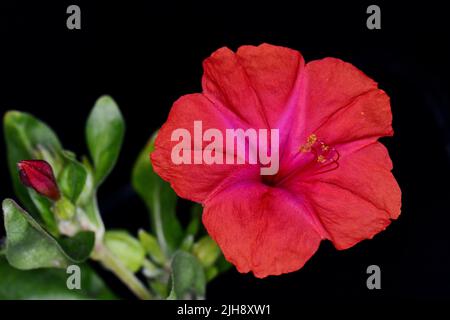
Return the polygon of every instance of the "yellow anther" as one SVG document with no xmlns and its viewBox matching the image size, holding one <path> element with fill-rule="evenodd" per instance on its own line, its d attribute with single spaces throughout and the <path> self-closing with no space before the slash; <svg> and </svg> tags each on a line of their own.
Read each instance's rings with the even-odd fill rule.
<svg viewBox="0 0 450 320">
<path fill-rule="evenodd" d="M 301 152 L 309 152 L 311 151 L 311 147 L 315 144 L 317 140 L 317 136 L 315 134 L 311 134 L 307 139 L 307 143 L 301 146 L 300 149 Z"/>
<path fill-rule="evenodd" d="M 309 152 L 311 149 L 311 147 L 305 144 L 306 145 L 301 146 L 300 149 L 301 152 L 306 153 L 304 152 Z"/>
<path fill-rule="evenodd" d="M 312 134 L 308 137 L 307 142 L 311 147 L 317 140 L 317 136 L 314 134 Z"/>
</svg>

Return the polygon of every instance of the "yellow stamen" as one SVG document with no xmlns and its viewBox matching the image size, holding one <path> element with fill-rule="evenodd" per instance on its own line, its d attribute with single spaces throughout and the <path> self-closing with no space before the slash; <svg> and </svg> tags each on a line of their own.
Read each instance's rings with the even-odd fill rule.
<svg viewBox="0 0 450 320">
<path fill-rule="evenodd" d="M 311 147 L 314 145 L 317 140 L 317 136 L 315 134 L 311 134 L 307 139 L 307 143 L 301 146 L 300 149 L 301 152 L 307 152 L 311 151 Z"/>
<path fill-rule="evenodd" d="M 317 140 L 317 136 L 314 134 L 312 134 L 308 137 L 307 142 L 308 144 L 313 145 Z"/>
</svg>

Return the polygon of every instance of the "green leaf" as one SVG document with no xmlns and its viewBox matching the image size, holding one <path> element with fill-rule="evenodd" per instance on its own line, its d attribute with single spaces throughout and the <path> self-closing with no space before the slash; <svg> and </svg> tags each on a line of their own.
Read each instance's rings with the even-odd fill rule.
<svg viewBox="0 0 450 320">
<path fill-rule="evenodd" d="M 90 202 L 93 197 L 95 197 L 95 191 L 96 193 L 94 182 L 94 173 L 93 168 L 91 164 L 86 156 L 82 156 L 82 164 L 86 172 L 86 179 L 84 187 L 81 193 L 78 198 L 78 204 L 81 206 L 85 205 L 89 202 Z"/>
<path fill-rule="evenodd" d="M 183 251 L 177 251 L 174 256 L 171 264 L 172 272 L 172 290 L 168 299 L 188 299 L 192 298 L 197 299 L 202 299 L 205 297 L 206 285 L 206 279 L 204 271 L 199 261 L 192 255 Z"/>
<path fill-rule="evenodd" d="M 198 242 L 194 244 L 193 249 L 193 253 L 199 260 L 202 265 L 206 268 L 212 266 L 219 257 L 221 253 L 220 249 L 216 243 L 208 236 L 203 236 Z"/>
<path fill-rule="evenodd" d="M 139 230 L 138 235 L 140 241 L 142 246 L 147 252 L 155 263 L 157 263 L 160 265 L 164 265 L 166 260 L 165 256 L 160 247 L 158 243 L 156 238 L 152 235 L 148 233 L 143 230 Z"/>
<path fill-rule="evenodd" d="M 45 151 L 49 156 L 55 156 L 61 149 L 61 145 L 55 133 L 44 123 L 27 113 L 15 111 L 8 111 L 4 117 L 4 131 L 7 150 L 8 165 L 15 191 L 20 200 L 25 206 L 29 210 L 34 214 L 37 213 L 35 208 L 26 188 L 20 183 L 16 166 L 19 161 L 29 159 L 43 159 L 41 151 Z M 52 166 L 54 165 L 49 161 Z"/>
<path fill-rule="evenodd" d="M 88 118 L 86 126 L 86 138 L 89 151 L 94 164 L 95 172 L 95 185 L 98 186 L 112 170 L 118 158 L 123 140 L 125 128 L 125 124 L 121 113 L 115 101 L 110 96 L 101 96 L 96 102 Z"/>
<path fill-rule="evenodd" d="M 62 192 L 72 203 L 76 203 L 85 186 L 87 178 L 88 173 L 85 167 L 80 163 L 73 158 L 68 156 L 64 156 L 65 160 L 65 164 L 60 174 L 57 178 L 59 187 Z"/>
<path fill-rule="evenodd" d="M 112 253 L 116 257 L 131 271 L 134 272 L 138 271 L 142 266 L 144 262 L 145 258 L 145 251 L 138 240 L 131 236 L 127 231 L 121 230 L 115 230 L 111 231 L 107 231 L 105 234 L 104 241 L 105 245 Z"/>
<path fill-rule="evenodd" d="M 218 274 L 220 274 L 228 270 L 232 267 L 232 264 L 226 260 L 223 254 L 221 254 L 215 263 L 215 265 L 218 271 Z"/>
<path fill-rule="evenodd" d="M 194 236 L 189 234 L 183 239 L 179 247 L 179 249 L 185 251 L 190 252 L 194 243 Z"/>
<path fill-rule="evenodd" d="M 90 231 L 81 231 L 71 237 L 66 237 L 58 239 L 59 244 L 66 256 L 73 262 L 82 262 L 88 259 L 94 247 L 95 243 L 95 233 Z"/>
<path fill-rule="evenodd" d="M 155 280 L 156 279 L 151 279 L 153 280 L 149 281 L 149 285 L 151 288 L 160 298 L 165 299 L 168 297 L 170 288 L 167 283 L 167 282 Z"/>
<path fill-rule="evenodd" d="M 232 267 L 232 264 L 228 262 L 225 258 L 223 254 L 220 254 L 220 255 L 212 266 L 206 268 L 206 273 L 207 281 L 209 282 L 222 273 L 228 270 Z"/>
<path fill-rule="evenodd" d="M 9 263 L 13 266 L 18 269 L 26 270 L 44 267 L 57 267 L 62 268 L 66 267 L 70 264 L 66 256 L 65 256 L 55 240 L 44 230 L 39 225 L 36 221 L 12 201 L 7 199 L 3 203 L 3 208 L 7 240 L 6 255 Z"/>
<path fill-rule="evenodd" d="M 132 174 L 132 182 L 133 186 L 136 191 L 144 201 L 151 214 L 152 229 L 155 234 L 162 249 L 168 256 L 175 251 L 183 238 L 183 234 L 182 229 L 176 215 L 176 204 L 177 196 L 168 183 L 161 179 L 153 170 L 149 157 L 154 148 L 154 141 L 156 137 L 156 132 L 140 154 L 134 166 Z"/>
<path fill-rule="evenodd" d="M 7 234 L 6 255 L 8 262 L 14 267 L 18 269 L 25 270 L 50 267 L 63 268 L 74 262 L 82 262 L 88 258 L 93 248 L 95 241 L 95 235 L 91 232 L 81 232 L 70 238 L 62 238 L 59 242 L 44 230 L 27 212 L 22 209 L 11 199 L 5 199 L 2 205 L 4 215 L 6 234 Z"/>
<path fill-rule="evenodd" d="M 55 269 L 45 269 L 26 271 L 18 270 L 10 266 L 4 258 L 0 256 L 0 299 L 3 300 L 33 300 L 37 299 L 41 300 L 64 299 L 114 299 L 115 297 L 90 267 L 84 264 L 80 265 L 81 273 L 81 290 L 68 290 L 66 283 L 68 275 L 65 270 Z"/>
<path fill-rule="evenodd" d="M 201 227 L 201 219 L 203 208 L 200 204 L 194 203 L 192 207 L 191 208 L 191 218 L 189 223 L 186 229 L 186 235 L 191 235 L 195 237 L 199 231 Z"/>
<path fill-rule="evenodd" d="M 5 240 L 4 238 L 0 238 L 0 256 L 2 256 L 6 255 L 6 245 Z"/>
<path fill-rule="evenodd" d="M 205 269 L 206 278 L 208 282 L 215 278 L 219 273 L 218 268 L 215 266 L 211 266 Z"/>
</svg>

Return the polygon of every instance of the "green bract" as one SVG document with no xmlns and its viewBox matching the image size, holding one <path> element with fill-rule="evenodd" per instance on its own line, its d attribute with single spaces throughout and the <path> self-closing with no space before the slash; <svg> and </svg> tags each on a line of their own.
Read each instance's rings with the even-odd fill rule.
<svg viewBox="0 0 450 320">
<path fill-rule="evenodd" d="M 204 267 L 211 267 L 221 254 L 220 250 L 216 243 L 208 236 L 205 236 L 199 240 L 193 247 L 193 253 L 199 260 Z"/>
<path fill-rule="evenodd" d="M 139 241 L 132 237 L 127 231 L 121 230 L 115 230 L 111 231 L 107 231 L 105 234 L 105 239 L 104 239 L 106 247 L 131 271 L 134 272 L 138 271 L 142 266 L 144 262 L 145 254 L 145 250 L 141 245 Z"/>
<path fill-rule="evenodd" d="M 143 230 L 139 230 L 138 236 L 142 246 L 146 251 L 155 263 L 159 264 L 160 265 L 164 265 L 166 260 L 165 256 L 160 247 L 156 238 L 152 235 L 148 233 Z"/>
<path fill-rule="evenodd" d="M 88 173 L 86 168 L 74 158 L 65 154 L 65 165 L 58 178 L 60 190 L 72 203 L 76 204 L 80 195 L 85 187 Z"/>
</svg>

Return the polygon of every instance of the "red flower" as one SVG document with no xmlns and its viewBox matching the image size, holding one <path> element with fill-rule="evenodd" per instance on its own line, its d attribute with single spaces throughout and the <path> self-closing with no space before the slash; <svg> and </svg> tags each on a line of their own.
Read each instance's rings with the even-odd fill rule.
<svg viewBox="0 0 450 320">
<path fill-rule="evenodd" d="M 167 120 L 159 132 L 151 158 L 155 170 L 164 179 L 168 181 L 180 196 L 204 204 L 203 221 L 209 233 L 221 248 L 226 258 L 242 272 L 252 271 L 258 277 L 281 274 L 297 270 L 315 253 L 321 240 L 330 239 L 338 250 L 351 247 L 362 240 L 370 238 L 387 227 L 400 214 L 401 191 L 391 172 L 392 164 L 386 148 L 377 141 L 381 136 L 393 136 L 389 98 L 374 82 L 355 67 L 338 59 L 328 58 L 305 63 L 300 53 L 291 49 L 264 44 L 257 47 L 243 46 L 235 53 L 227 48 L 220 48 L 204 61 L 203 93 L 186 95 L 175 102 Z M 228 128 L 278 128 L 280 136 L 280 168 L 274 176 L 260 176 L 260 164 L 173 164 L 170 151 L 177 142 L 171 140 L 171 134 L 177 127 L 192 131 L 193 121 L 202 120 L 204 129 L 215 128 L 223 132 Z"/>
<path fill-rule="evenodd" d="M 46 161 L 40 160 L 23 160 L 17 164 L 19 172 L 19 176 L 21 181 L 24 185 L 33 189 L 40 194 L 45 196 L 53 200 L 58 200 L 60 197 L 60 193 L 57 185 L 55 179 L 52 168 Z"/>
</svg>

